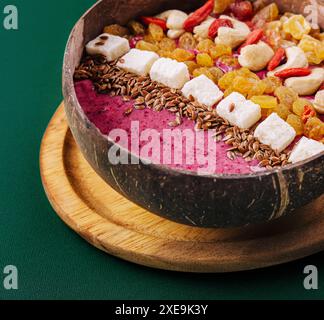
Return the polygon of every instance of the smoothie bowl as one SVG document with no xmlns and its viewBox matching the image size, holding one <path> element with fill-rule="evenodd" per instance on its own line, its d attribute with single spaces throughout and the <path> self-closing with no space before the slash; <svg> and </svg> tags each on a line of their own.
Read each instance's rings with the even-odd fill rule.
<svg viewBox="0 0 324 320">
<path fill-rule="evenodd" d="M 324 191 L 324 139 L 323 106 L 324 58 L 323 18 L 318 14 L 318 26 L 308 21 L 303 15 L 306 4 L 293 1 L 258 1 L 251 3 L 247 1 L 182 1 L 176 5 L 171 1 L 115 1 L 99 1 L 78 22 L 72 31 L 66 49 L 63 71 L 63 85 L 65 108 L 70 128 L 82 153 L 95 170 L 108 184 L 125 197 L 152 212 L 173 221 L 199 227 L 237 227 L 269 221 L 286 215 L 321 196 Z"/>
</svg>

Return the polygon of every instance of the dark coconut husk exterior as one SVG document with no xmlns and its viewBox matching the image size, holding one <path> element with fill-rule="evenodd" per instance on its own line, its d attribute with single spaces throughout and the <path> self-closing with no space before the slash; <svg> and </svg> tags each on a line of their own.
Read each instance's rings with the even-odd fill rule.
<svg viewBox="0 0 324 320">
<path fill-rule="evenodd" d="M 150 211 L 163 217 L 185 224 L 203 227 L 235 227 L 264 222 L 292 213 L 296 209 L 312 201 L 324 193 L 324 153 L 315 156 L 306 161 L 280 169 L 247 175 L 215 175 L 203 176 L 188 172 L 175 171 L 161 165 L 112 165 L 108 159 L 108 150 L 114 144 L 105 137 L 99 131 L 87 118 L 81 108 L 76 97 L 73 82 L 73 73 L 81 58 L 84 46 L 89 40 L 100 34 L 105 25 L 116 23 L 124 24 L 132 18 L 141 15 L 158 13 L 166 9 L 176 8 L 186 10 L 190 10 L 199 6 L 203 1 L 184 0 L 177 2 L 170 0 L 124 0 L 120 1 L 108 0 L 103 0 L 94 5 L 77 23 L 71 33 L 66 49 L 63 70 L 63 85 L 65 108 L 70 128 L 78 145 L 86 159 L 100 176 L 113 188 L 127 198 Z M 299 1 L 278 1 L 281 9 L 298 13 L 303 13 L 304 6 L 308 5 L 307 1 Z M 323 19 L 321 15 L 320 23 L 323 28 Z"/>
</svg>

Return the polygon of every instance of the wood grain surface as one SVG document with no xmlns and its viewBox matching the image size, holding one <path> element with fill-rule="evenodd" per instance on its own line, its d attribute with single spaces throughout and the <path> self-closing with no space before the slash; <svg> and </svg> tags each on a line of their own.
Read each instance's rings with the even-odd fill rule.
<svg viewBox="0 0 324 320">
<path fill-rule="evenodd" d="M 166 220 L 151 213 L 127 200 L 107 185 L 94 171 L 83 157 L 76 144 L 66 122 L 63 105 L 61 105 L 53 117 L 44 135 L 40 153 L 40 164 L 42 181 L 48 198 L 54 209 L 64 222 L 91 244 L 110 254 L 135 263 L 156 268 L 188 272 L 228 272 L 266 267 L 294 260 L 324 250 L 324 196 L 294 214 L 266 224 L 234 229 L 205 229 L 186 226 Z"/>
</svg>

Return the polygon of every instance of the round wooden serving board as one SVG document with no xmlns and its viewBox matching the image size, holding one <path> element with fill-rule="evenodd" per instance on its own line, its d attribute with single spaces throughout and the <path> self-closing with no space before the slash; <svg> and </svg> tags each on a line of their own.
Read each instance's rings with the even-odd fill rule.
<svg viewBox="0 0 324 320">
<path fill-rule="evenodd" d="M 108 253 L 129 261 L 156 268 L 189 272 L 227 272 L 259 268 L 291 261 L 324 250 L 324 195 L 316 201 L 291 215 L 266 224 L 235 229 L 203 229 L 178 224 L 159 217 L 134 204 L 109 187 L 93 170 L 80 153 L 66 122 L 63 105 L 61 105 L 50 122 L 43 138 L 40 154 L 40 164 L 42 180 L 47 196 L 53 207 L 62 220 L 91 244 Z"/>
</svg>

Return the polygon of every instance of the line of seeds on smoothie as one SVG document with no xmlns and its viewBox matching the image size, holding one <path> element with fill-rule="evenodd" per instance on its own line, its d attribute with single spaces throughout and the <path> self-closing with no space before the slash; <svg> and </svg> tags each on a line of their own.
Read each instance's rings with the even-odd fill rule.
<svg viewBox="0 0 324 320">
<path fill-rule="evenodd" d="M 277 5 L 273 3 L 257 10 L 250 1 L 209 1 L 193 12 L 189 13 L 178 10 L 168 10 L 152 17 L 143 17 L 131 21 L 125 26 L 114 24 L 104 28 L 103 33 L 86 45 L 86 54 L 75 73 L 75 80 L 91 79 L 98 92 L 122 96 L 125 101 L 134 100 L 134 106 L 125 111 L 125 116 L 129 115 L 134 108 L 139 110 L 150 108 L 156 111 L 166 109 L 175 114 L 175 120 L 168 124 L 173 127 L 181 124 L 183 116 L 195 121 L 197 130 L 215 130 L 215 139 L 225 141 L 229 146 L 228 155 L 230 159 L 239 154 L 248 161 L 256 158 L 262 167 L 272 168 L 301 161 L 324 151 L 324 101 L 324 35 L 319 28 L 313 28 L 302 15 L 287 13 L 280 15 Z"/>
</svg>

